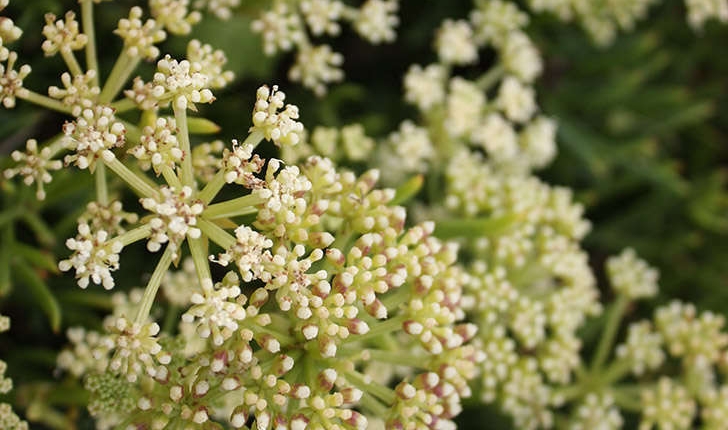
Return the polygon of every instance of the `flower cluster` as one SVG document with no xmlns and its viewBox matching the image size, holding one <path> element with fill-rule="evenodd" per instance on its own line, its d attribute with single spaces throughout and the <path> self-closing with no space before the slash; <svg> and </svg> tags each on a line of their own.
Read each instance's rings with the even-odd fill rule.
<svg viewBox="0 0 728 430">
<path fill-rule="evenodd" d="M 0 427 L 4 429 L 13 430 L 28 430 L 29 428 L 27 422 L 21 420 L 12 409 L 11 405 L 6 403 L 0 402 Z M 12 380 L 4 376 L 8 365 L 2 360 L 0 360 L 0 394 L 6 394 L 12 390 Z M 10 322 L 9 318 L 0 314 L 0 333 L 7 331 L 10 327 Z"/>
<path fill-rule="evenodd" d="M 326 85 L 343 80 L 343 73 L 340 67 L 343 62 L 343 56 L 333 51 L 329 45 L 314 45 L 309 36 L 338 35 L 341 31 L 340 21 L 349 21 L 356 32 L 361 36 L 374 44 L 394 41 L 396 35 L 394 30 L 399 21 L 397 16 L 398 0 L 366 0 L 357 8 L 339 0 L 301 0 L 293 3 L 276 0 L 271 8 L 263 12 L 252 24 L 253 31 L 262 35 L 265 54 L 272 55 L 280 51 L 297 50 L 296 60 L 289 73 L 289 78 L 311 89 L 318 95 L 323 95 L 326 91 Z"/>
</svg>

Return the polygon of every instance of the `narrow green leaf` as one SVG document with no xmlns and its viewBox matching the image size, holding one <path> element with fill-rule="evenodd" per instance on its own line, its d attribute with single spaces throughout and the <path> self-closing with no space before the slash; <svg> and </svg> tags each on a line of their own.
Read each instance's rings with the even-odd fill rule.
<svg viewBox="0 0 728 430">
<path fill-rule="evenodd" d="M 25 263 L 21 261 L 13 265 L 15 273 L 23 284 L 28 287 L 31 293 L 35 299 L 39 307 L 46 313 L 51 327 L 54 332 L 59 332 L 61 325 L 61 310 L 59 304 L 47 285 L 39 275 Z"/>
<path fill-rule="evenodd" d="M 17 243 L 15 247 L 15 254 L 20 257 L 31 263 L 35 266 L 49 271 L 52 273 L 59 273 L 57 263 L 54 257 L 49 252 L 40 250 L 22 243 Z"/>
<path fill-rule="evenodd" d="M 461 237 L 496 236 L 505 233 L 517 223 L 522 218 L 518 214 L 505 216 L 499 218 L 493 217 L 469 219 L 465 218 L 461 219 L 456 219 L 442 220 L 437 222 L 434 234 L 441 239 L 449 239 Z"/>
<path fill-rule="evenodd" d="M 55 242 L 55 236 L 53 232 L 46 222 L 37 214 L 33 212 L 25 212 L 22 216 L 22 218 L 27 225 L 33 232 L 40 243 L 46 246 L 51 247 Z"/>
<path fill-rule="evenodd" d="M 195 117 L 188 117 L 187 121 L 188 123 L 188 130 L 190 134 L 197 135 L 201 135 L 214 134 L 220 131 L 220 126 L 212 121 L 205 118 Z"/>
<path fill-rule="evenodd" d="M 403 184 L 397 188 L 395 195 L 393 199 L 388 205 L 400 205 L 407 202 L 417 194 L 421 189 L 424 182 L 424 176 L 421 174 L 413 177 L 408 180 Z"/>
</svg>

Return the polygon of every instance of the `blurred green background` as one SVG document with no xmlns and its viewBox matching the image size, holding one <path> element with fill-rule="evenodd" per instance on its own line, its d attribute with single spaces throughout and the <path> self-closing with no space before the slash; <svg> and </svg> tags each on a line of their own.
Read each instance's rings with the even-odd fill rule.
<svg viewBox="0 0 728 430">
<path fill-rule="evenodd" d="M 576 24 L 565 24 L 545 15 L 532 15 L 529 32 L 544 57 L 545 70 L 536 87 L 541 110 L 559 121 L 559 156 L 551 167 L 538 174 L 549 182 L 572 187 L 595 227 L 584 243 L 598 274 L 605 258 L 629 245 L 660 270 L 662 291 L 657 300 L 636 311 L 647 315 L 656 305 L 677 297 L 695 302 L 700 308 L 728 314 L 728 113 L 728 55 L 724 43 L 728 38 L 728 27 L 711 22 L 698 34 L 686 25 L 682 1 L 667 1 L 652 8 L 649 17 L 607 49 L 595 46 Z M 396 128 L 401 120 L 417 114 L 402 101 L 401 78 L 411 63 L 426 64 L 436 59 L 431 47 L 434 30 L 445 17 L 466 18 L 470 1 L 402 1 L 401 24 L 396 43 L 372 47 L 346 28 L 341 37 L 330 41 L 335 50 L 345 54 L 346 83 L 332 86 L 323 100 L 285 78 L 293 55 L 263 58 L 260 40 L 248 30 L 259 6 L 268 2 L 242 0 L 244 5 L 228 23 L 206 18 L 193 33 L 195 37 L 227 52 L 230 68 L 238 75 L 235 84 L 217 95 L 219 101 L 200 110 L 201 114 L 216 121 L 224 130 L 216 137 L 224 140 L 245 137 L 256 87 L 264 83 L 278 83 L 301 109 L 303 121 L 310 130 L 316 125 L 339 126 L 361 121 L 370 135 L 381 138 Z M 17 392 L 19 402 L 28 406 L 29 397 L 43 393 L 43 381 L 52 378 L 56 351 L 66 342 L 62 333 L 68 326 L 82 324 L 96 328 L 109 303 L 109 294 L 98 289 L 80 292 L 68 275 L 58 276 L 55 263 L 67 255 L 63 242 L 75 232 L 75 219 L 92 196 L 91 177 L 62 170 L 48 189 L 49 198 L 43 204 L 34 201 L 33 190 L 2 181 L 0 220 L 0 312 L 13 318 L 13 331 L 2 335 L 0 356 L 7 360 L 16 386 L 30 385 L 33 389 Z M 77 6 L 76 0 L 16 0 L 3 12 L 24 29 L 24 37 L 12 46 L 34 70 L 25 85 L 39 92 L 58 83 L 62 63 L 59 58 L 45 58 L 40 50 L 43 13 L 51 11 L 59 15 Z M 0 110 L 0 167 L 9 165 L 6 155 L 32 137 L 41 141 L 58 133 L 65 118 L 20 102 L 15 110 Z M 103 36 L 101 66 L 108 74 L 121 44 L 111 33 L 116 21 L 137 1 L 116 0 L 98 6 L 97 33 Z M 143 280 L 129 277 L 152 270 L 141 247 L 124 252 L 123 265 L 137 270 L 120 270 L 117 285 L 122 289 L 138 285 Z M 464 428 L 510 428 L 510 423 L 488 408 L 467 410 L 459 420 Z M 84 395 L 76 385 L 68 385 L 65 397 L 50 399 L 57 404 L 82 404 Z M 480 65 L 457 71 L 466 76 L 477 76 L 490 66 L 493 54 L 484 51 Z M 187 39 L 174 37 L 163 44 L 161 52 L 182 55 Z M 148 78 L 154 67 L 146 63 L 141 73 Z M 127 197 L 128 208 L 139 204 Z"/>
</svg>

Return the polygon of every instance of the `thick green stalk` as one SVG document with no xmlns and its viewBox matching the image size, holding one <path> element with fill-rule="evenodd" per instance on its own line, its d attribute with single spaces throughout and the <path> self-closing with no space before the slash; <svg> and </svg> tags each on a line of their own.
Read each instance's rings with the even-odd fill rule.
<svg viewBox="0 0 728 430">
<path fill-rule="evenodd" d="M 592 374 L 597 377 L 611 349 L 620 325 L 621 320 L 629 304 L 629 298 L 624 295 L 619 295 L 616 301 L 611 306 L 608 312 L 607 320 L 594 357 L 592 362 L 591 369 Z"/>
<path fill-rule="evenodd" d="M 61 55 L 65 62 L 72 76 L 79 76 L 84 74 L 72 50 L 68 49 L 60 49 Z"/>
<path fill-rule="evenodd" d="M 124 48 L 118 58 L 99 96 L 99 100 L 101 103 L 108 104 L 112 102 L 126 82 L 140 61 L 140 56 L 132 57 L 128 55 L 128 50 Z"/>
<path fill-rule="evenodd" d="M 355 370 L 345 372 L 345 377 L 354 385 L 365 393 L 369 393 L 375 396 L 389 406 L 394 403 L 396 396 L 395 392 L 391 389 L 376 382 L 371 380 Z"/>
<path fill-rule="evenodd" d="M 87 36 L 88 40 L 85 49 L 86 66 L 88 70 L 96 70 L 96 75 L 91 83 L 94 85 L 98 85 L 100 76 L 100 71 L 98 65 L 96 46 L 96 42 L 95 29 L 93 17 L 93 0 L 81 0 L 82 26 L 84 34 Z"/>
<path fill-rule="evenodd" d="M 151 232 L 151 226 L 148 224 L 144 224 L 136 228 L 125 232 L 116 237 L 112 242 L 120 241 L 125 247 L 140 240 L 147 238 Z"/>
<path fill-rule="evenodd" d="M 62 102 L 29 90 L 23 89 L 22 91 L 18 91 L 17 97 L 26 101 L 36 104 L 40 106 L 66 114 L 71 115 L 71 107 L 63 104 Z"/>
<path fill-rule="evenodd" d="M 210 272 L 209 263 L 207 257 L 205 238 L 203 237 L 205 236 L 195 239 L 188 237 L 187 240 L 198 277 L 201 284 L 206 279 L 211 281 L 212 277 Z"/>
<path fill-rule="evenodd" d="M 225 184 L 225 172 L 222 168 L 206 186 L 202 189 L 198 195 L 198 198 L 206 205 L 210 203 L 215 197 L 219 192 Z"/>
<path fill-rule="evenodd" d="M 223 229 L 215 224 L 203 218 L 197 218 L 197 225 L 203 233 L 206 236 L 215 243 L 224 249 L 228 249 L 235 244 L 236 240 L 233 236 Z"/>
<path fill-rule="evenodd" d="M 105 165 L 102 163 L 97 163 L 95 167 L 96 191 L 97 200 L 100 205 L 104 206 L 108 206 L 109 202 L 108 191 L 105 169 Z"/>
<path fill-rule="evenodd" d="M 476 84 L 480 89 L 484 91 L 488 91 L 492 86 L 496 84 L 499 79 L 501 79 L 505 71 L 502 65 L 497 64 L 492 67 L 487 72 L 482 75 L 477 79 Z"/>
<path fill-rule="evenodd" d="M 179 179 L 176 174 L 172 169 L 172 168 L 167 165 L 163 165 L 161 168 L 161 172 L 166 181 L 168 185 L 176 190 L 182 190 L 182 185 Z"/>
<path fill-rule="evenodd" d="M 102 157 L 106 165 L 140 195 L 144 197 L 155 197 L 158 192 L 128 168 L 119 160 L 115 157 L 108 157 L 109 159 Z"/>
<path fill-rule="evenodd" d="M 196 189 L 194 178 L 192 161 L 191 146 L 189 138 L 186 109 L 177 105 L 176 101 L 172 104 L 178 131 L 177 135 L 181 150 L 183 151 L 184 157 L 182 164 L 182 168 L 180 177 L 183 184 L 189 186 L 193 189 Z"/>
<path fill-rule="evenodd" d="M 257 208 L 255 206 L 266 201 L 254 194 L 248 194 L 248 195 L 224 202 L 219 203 L 208 206 L 203 213 L 204 217 L 210 220 L 215 219 L 232 217 L 250 214 L 257 212 Z"/>
<path fill-rule="evenodd" d="M 154 271 L 145 289 L 138 313 L 136 314 L 135 323 L 142 324 L 145 322 L 149 315 L 153 303 L 162 280 L 168 269 L 172 261 L 173 252 L 172 247 L 168 245 L 165 250 Z"/>
</svg>

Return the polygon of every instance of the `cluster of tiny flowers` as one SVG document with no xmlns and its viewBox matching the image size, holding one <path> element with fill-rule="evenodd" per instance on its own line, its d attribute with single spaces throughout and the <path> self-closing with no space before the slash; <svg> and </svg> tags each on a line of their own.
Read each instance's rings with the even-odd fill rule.
<svg viewBox="0 0 728 430">
<path fill-rule="evenodd" d="M 662 429 L 667 428 L 682 429 L 686 429 L 690 428 L 696 411 L 696 407 L 695 403 L 691 398 L 686 388 L 666 377 L 661 377 L 655 389 L 643 390 L 641 394 L 642 410 L 642 418 L 639 426 L 639 430 L 649 430 L 656 427 Z"/>
<path fill-rule="evenodd" d="M 204 208 L 202 203 L 194 199 L 192 189 L 185 185 L 179 190 L 169 187 L 161 187 L 160 196 L 140 199 L 143 207 L 154 215 L 148 222 L 151 229 L 151 234 L 147 243 L 147 249 L 152 252 L 159 251 L 163 243 L 169 243 L 173 254 L 173 260 L 178 257 L 179 247 L 186 238 L 200 238 L 201 232 L 196 226 L 198 217 L 202 212 Z"/>
<path fill-rule="evenodd" d="M 244 186 L 250 189 L 258 188 L 261 182 L 261 180 L 255 176 L 263 169 L 264 161 L 257 154 L 253 155 L 254 146 L 250 144 L 238 144 L 237 140 L 233 140 L 233 146 L 232 150 L 225 148 L 223 152 L 222 163 L 222 168 L 225 172 L 225 179 L 226 183 L 236 183 Z"/>
<path fill-rule="evenodd" d="M 657 270 L 648 266 L 646 262 L 638 258 L 634 250 L 630 248 L 623 251 L 620 255 L 609 258 L 607 262 L 607 269 L 612 287 L 617 293 L 622 294 L 631 299 L 636 299 L 650 297 L 654 296 L 658 290 L 657 282 L 658 278 L 658 274 Z"/>
<path fill-rule="evenodd" d="M 175 119 L 160 117 L 155 122 L 153 126 L 147 126 L 142 130 L 142 134 L 139 144 L 128 151 L 140 161 L 141 168 L 146 169 L 153 168 L 158 175 L 164 166 L 173 170 L 181 163 L 185 155 L 179 145 L 176 133 L 177 129 Z"/>
<path fill-rule="evenodd" d="M 139 7 L 132 7 L 129 13 L 129 17 L 120 19 L 117 28 L 114 33 L 121 37 L 124 42 L 124 46 L 128 55 L 132 57 L 141 57 L 149 60 L 153 60 L 159 56 L 160 52 L 155 45 L 166 39 L 166 34 L 163 30 L 159 28 L 156 21 L 151 19 L 142 22 L 143 10 Z"/>
<path fill-rule="evenodd" d="M 189 11 L 189 0 L 149 0 L 149 6 L 152 16 L 160 26 L 164 27 L 168 31 L 173 34 L 189 34 L 194 24 L 198 23 L 201 19 L 201 14 L 197 11 Z"/>
<path fill-rule="evenodd" d="M 194 103 L 211 103 L 215 99 L 209 87 L 210 77 L 202 72 L 202 67 L 200 63 L 187 60 L 177 61 L 168 55 L 157 62 L 157 70 L 151 82 L 145 84 L 139 77 L 135 78 L 133 88 L 126 91 L 126 95 L 139 105 L 143 110 L 159 107 L 167 107 L 173 102 L 174 108 L 187 109 L 189 105 L 194 109 Z"/>
<path fill-rule="evenodd" d="M 89 202 L 84 213 L 79 217 L 79 221 L 89 225 L 92 231 L 97 231 L 104 230 L 113 235 L 118 235 L 126 232 L 126 228 L 124 224 L 135 224 L 138 220 L 138 215 L 134 213 L 124 211 L 122 203 L 117 200 L 105 205 L 95 202 Z"/>
<path fill-rule="evenodd" d="M 575 417 L 569 428 L 571 430 L 589 430 L 593 429 L 606 430 L 617 430 L 622 428 L 623 423 L 623 419 L 614 403 L 614 399 L 608 395 L 598 395 L 590 392 L 586 397 L 584 402 L 579 405 L 575 413 Z"/>
<path fill-rule="evenodd" d="M 609 44 L 613 42 L 619 30 L 631 30 L 638 21 L 646 18 L 650 7 L 659 1 L 655 0 L 621 0 L 606 2 L 584 2 L 577 0 L 530 0 L 531 7 L 536 11 L 548 11 L 553 13 L 562 20 L 568 21 L 576 19 L 598 44 Z M 700 30 L 708 19 L 716 19 L 723 23 L 728 22 L 728 3 L 724 0 L 685 0 L 687 21 L 693 29 Z"/>
<path fill-rule="evenodd" d="M 343 72 L 341 68 L 343 57 L 340 53 L 334 52 L 328 44 L 316 45 L 309 39 L 309 31 L 312 36 L 337 35 L 341 32 L 340 20 L 350 21 L 356 32 L 372 43 L 376 44 L 394 41 L 396 34 L 394 30 L 399 20 L 395 14 L 398 8 L 398 0 L 366 0 L 358 9 L 338 0 L 302 0 L 292 5 L 288 2 L 277 0 L 270 8 L 262 12 L 259 18 L 252 23 L 253 31 L 262 35 L 264 52 L 268 55 L 272 55 L 279 51 L 298 50 L 295 62 L 289 72 L 290 79 L 301 83 L 319 95 L 324 95 L 328 84 L 343 80 Z"/>
<path fill-rule="evenodd" d="M 193 4 L 194 7 L 199 10 L 206 10 L 212 13 L 219 18 L 225 20 L 229 19 L 232 15 L 232 10 L 240 5 L 240 0 L 195 0 Z"/>
<path fill-rule="evenodd" d="M 109 150 L 123 145 L 126 131 L 124 125 L 114 117 L 114 109 L 108 106 L 97 105 L 93 108 L 84 109 L 75 121 L 66 123 L 63 127 L 64 136 L 63 141 L 65 146 L 72 154 L 67 155 L 64 160 L 66 164 L 73 164 L 80 168 L 93 170 L 97 161 L 100 157 L 112 159 L 116 156 Z"/>
<path fill-rule="evenodd" d="M 56 21 L 56 16 L 52 14 L 45 15 L 46 24 L 43 29 L 43 34 L 46 38 L 41 47 L 47 56 L 53 55 L 60 51 L 62 53 L 82 49 L 86 44 L 89 38 L 84 34 L 80 33 L 79 24 L 75 18 L 75 13 L 70 11 L 65 14 L 65 19 Z"/>
<path fill-rule="evenodd" d="M 66 72 L 61 75 L 61 81 L 63 85 L 63 89 L 56 86 L 49 86 L 48 93 L 50 97 L 60 100 L 63 104 L 71 108 L 71 114 L 76 117 L 81 116 L 82 112 L 87 109 L 93 109 L 100 93 L 100 87 L 91 83 L 96 79 L 97 75 L 95 70 L 90 70 L 83 74 L 71 76 L 72 75 Z"/>
<path fill-rule="evenodd" d="M 36 196 L 39 200 L 43 200 L 46 195 L 44 188 L 44 184 L 50 183 L 52 179 L 50 171 L 59 170 L 62 166 L 62 161 L 51 159 L 52 155 L 51 149 L 47 147 L 39 149 L 36 139 L 29 139 L 26 143 L 26 151 L 22 152 L 17 150 L 11 153 L 11 157 L 19 166 L 7 169 L 3 172 L 6 179 L 10 179 L 17 175 L 23 176 L 23 182 L 27 185 L 37 184 Z"/>
<path fill-rule="evenodd" d="M 16 103 L 16 96 L 20 96 L 26 91 L 23 87 L 23 80 L 31 73 L 31 68 L 28 64 L 20 66 L 16 71 L 15 66 L 19 55 L 15 51 L 10 51 L 5 59 L 0 61 L 5 61 L 5 65 L 0 63 L 0 102 L 4 107 L 9 109 L 14 107 Z"/>
<path fill-rule="evenodd" d="M 106 290 L 114 288 L 114 282 L 111 272 L 117 270 L 119 266 L 119 254 L 123 247 L 122 243 L 112 239 L 106 230 L 92 230 L 87 223 L 81 222 L 78 226 L 78 235 L 74 238 L 70 238 L 66 241 L 66 245 L 73 253 L 70 258 L 59 262 L 59 269 L 66 272 L 74 268 L 78 285 L 82 288 L 86 288 L 91 280 L 95 285 L 102 285 Z"/>
<path fill-rule="evenodd" d="M 10 430 L 28 430 L 29 428 L 27 422 L 21 420 L 12 409 L 11 405 L 6 403 L 0 402 L 0 428 Z M 0 396 L 9 393 L 12 389 L 12 381 L 4 376 L 8 365 L 2 360 L 0 360 Z M 10 322 L 9 318 L 0 314 L 0 333 L 7 331 L 10 327 Z M 0 10 L 2 7 L 2 2 L 0 2 Z"/>
<path fill-rule="evenodd" d="M 285 93 L 279 90 L 275 84 L 272 89 L 267 86 L 263 86 L 259 88 L 256 94 L 257 99 L 255 105 L 252 117 L 253 126 L 250 131 L 260 131 L 266 139 L 271 141 L 278 146 L 297 145 L 301 139 L 302 134 L 304 130 L 303 124 L 297 121 L 299 114 L 297 106 L 289 104 L 284 105 L 285 97 Z"/>
<path fill-rule="evenodd" d="M 193 39 L 188 43 L 187 50 L 187 57 L 188 61 L 198 64 L 199 71 L 208 78 L 210 88 L 217 89 L 223 88 L 233 81 L 234 77 L 234 72 L 223 69 L 227 62 L 227 59 L 223 51 L 214 49 L 210 44 L 202 44 L 199 40 Z"/>
</svg>

